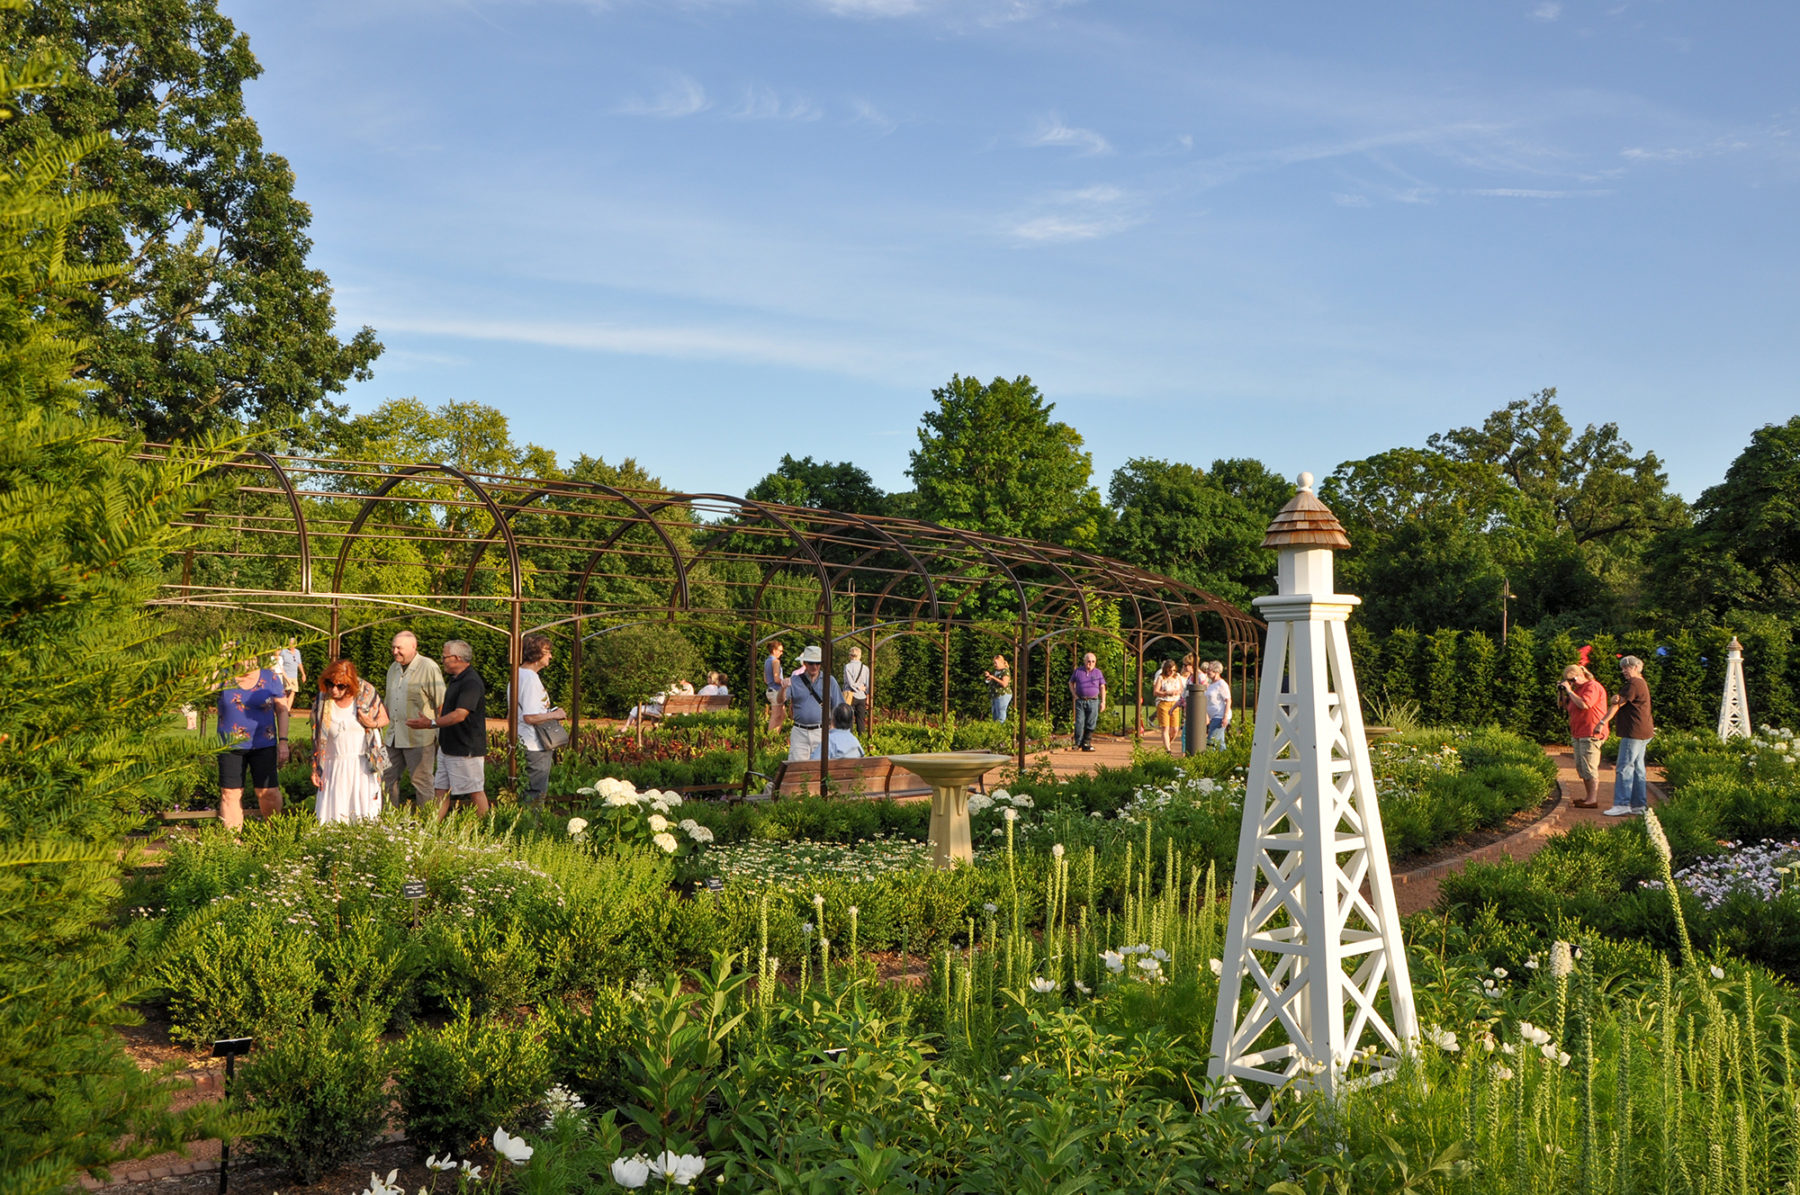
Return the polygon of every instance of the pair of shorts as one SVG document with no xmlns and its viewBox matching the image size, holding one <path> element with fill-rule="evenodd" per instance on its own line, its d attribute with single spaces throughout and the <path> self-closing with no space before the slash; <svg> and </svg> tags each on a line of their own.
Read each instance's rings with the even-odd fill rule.
<svg viewBox="0 0 1800 1195">
<path fill-rule="evenodd" d="M 244 789 L 247 772 L 253 788 L 266 789 L 278 787 L 277 745 L 272 744 L 261 748 L 225 750 L 219 753 L 220 784 L 222 789 L 239 790 Z"/>
<path fill-rule="evenodd" d="M 1602 739 L 1594 738 L 1574 738 L 1573 743 L 1573 752 L 1577 776 L 1584 781 L 1597 780 L 1600 768 Z"/>
<path fill-rule="evenodd" d="M 767 704 L 772 706 L 781 702 L 781 689 L 771 687 L 765 689 L 765 696 Z"/>
<path fill-rule="evenodd" d="M 439 792 L 447 792 L 453 796 L 463 796 L 485 792 L 485 756 L 465 757 L 446 754 L 440 747 L 437 756 L 434 775 L 434 787 Z"/>
<path fill-rule="evenodd" d="M 1158 699 L 1156 705 L 1159 725 L 1168 726 L 1175 729 L 1179 729 L 1181 722 L 1181 701 L 1177 698 Z"/>
</svg>

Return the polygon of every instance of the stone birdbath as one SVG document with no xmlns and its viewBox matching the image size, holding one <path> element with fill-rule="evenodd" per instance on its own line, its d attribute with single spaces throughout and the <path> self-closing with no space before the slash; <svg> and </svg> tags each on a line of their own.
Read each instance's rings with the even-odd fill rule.
<svg viewBox="0 0 1800 1195">
<path fill-rule="evenodd" d="M 933 787 L 930 839 L 934 867 L 948 869 L 958 863 L 973 863 L 967 787 L 992 768 L 1008 763 L 1012 757 L 986 752 L 965 751 L 900 755 L 890 756 L 893 762 L 919 776 Z"/>
</svg>

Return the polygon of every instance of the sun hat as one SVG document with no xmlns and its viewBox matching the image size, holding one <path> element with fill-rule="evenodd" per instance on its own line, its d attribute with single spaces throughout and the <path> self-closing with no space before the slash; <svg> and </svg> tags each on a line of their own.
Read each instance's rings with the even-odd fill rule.
<svg viewBox="0 0 1800 1195">
<path fill-rule="evenodd" d="M 816 645 L 807 645 L 801 654 L 800 659 L 801 664 L 812 663 L 822 663 L 822 653 L 820 647 Z"/>
</svg>

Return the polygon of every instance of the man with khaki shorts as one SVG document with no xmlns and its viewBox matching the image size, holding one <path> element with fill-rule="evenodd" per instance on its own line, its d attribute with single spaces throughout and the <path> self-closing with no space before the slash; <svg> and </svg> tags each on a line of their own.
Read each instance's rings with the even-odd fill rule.
<svg viewBox="0 0 1800 1195">
<path fill-rule="evenodd" d="M 385 699 L 391 720 L 388 732 L 389 762 L 382 781 L 391 802 L 405 804 L 401 780 L 410 774 L 412 800 L 421 811 L 435 804 L 433 785 L 439 734 L 435 729 L 414 727 L 409 720 L 433 716 L 443 703 L 446 683 L 438 663 L 419 652 L 417 638 L 412 631 L 401 631 L 394 636 L 391 647 L 393 661 L 386 674 Z"/>
<path fill-rule="evenodd" d="M 1582 665 L 1571 665 L 1565 669 L 1558 687 L 1558 703 L 1568 714 L 1576 772 L 1584 784 L 1585 799 L 1572 802 L 1578 808 L 1596 808 L 1602 745 L 1609 731 L 1606 725 L 1607 694 L 1603 686 Z"/>
<path fill-rule="evenodd" d="M 486 816 L 490 808 L 485 793 L 485 764 L 487 745 L 484 680 L 472 663 L 472 648 L 466 641 L 450 640 L 443 645 L 443 666 L 449 675 L 441 707 L 432 715 L 407 720 L 414 729 L 434 728 L 440 732 L 434 779 L 440 821 L 459 801 L 470 800 L 478 814 Z"/>
</svg>

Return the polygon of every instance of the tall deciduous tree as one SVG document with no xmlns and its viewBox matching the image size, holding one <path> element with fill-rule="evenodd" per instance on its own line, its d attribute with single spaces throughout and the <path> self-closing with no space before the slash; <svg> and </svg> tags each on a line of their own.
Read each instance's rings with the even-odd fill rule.
<svg viewBox="0 0 1800 1195">
<path fill-rule="evenodd" d="M 1075 428 L 1052 418 L 1053 410 L 1028 377 L 997 378 L 987 384 L 957 375 L 944 387 L 932 391 L 936 407 L 924 413 L 909 471 L 916 485 L 915 508 L 920 517 L 949 526 L 1085 546 L 1098 544 L 1106 510 L 1091 482 L 1092 460 Z"/>
<path fill-rule="evenodd" d="M 1291 487 L 1256 460 L 1215 460 L 1209 473 L 1195 466 L 1148 458 L 1134 458 L 1113 473 L 1108 494 L 1113 516 L 1104 538 L 1105 552 L 1115 557 L 1193 584 L 1240 605 L 1271 590 L 1276 555 L 1259 547 L 1270 520 L 1292 494 Z"/>
<path fill-rule="evenodd" d="M 749 499 L 858 514 L 886 514 L 886 496 L 864 469 L 850 462 L 814 461 L 811 455 L 798 460 L 785 453 L 777 468 L 754 484 L 745 495 Z"/>
<path fill-rule="evenodd" d="M 294 175 L 285 159 L 267 151 L 244 105 L 242 86 L 261 72 L 245 38 L 217 9 L 216 0 L 35 0 L 31 5 L 0 12 L 0 37 L 15 54 L 32 46 L 61 54 L 75 65 L 64 88 L 21 98 L 19 118 L 0 128 L 0 152 L 15 153 L 38 138 L 107 134 L 81 168 L 88 183 L 113 193 L 117 204 L 83 213 L 68 243 L 74 261 L 124 263 L 121 271 L 92 283 L 71 313 L 77 332 L 90 342 L 86 357 L 90 377 L 100 384 L 93 406 L 160 439 L 180 439 L 244 424 L 290 423 L 309 414 L 338 412 L 328 398 L 352 378 L 364 378 L 381 349 L 371 328 L 339 340 L 327 276 L 308 265 L 310 210 L 293 195 Z"/>
</svg>

